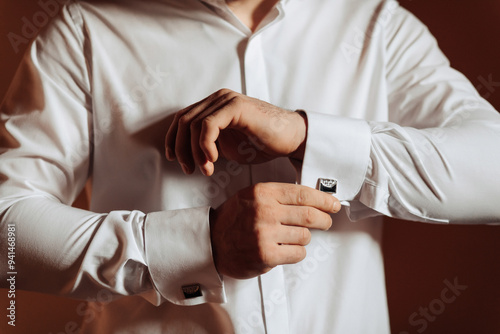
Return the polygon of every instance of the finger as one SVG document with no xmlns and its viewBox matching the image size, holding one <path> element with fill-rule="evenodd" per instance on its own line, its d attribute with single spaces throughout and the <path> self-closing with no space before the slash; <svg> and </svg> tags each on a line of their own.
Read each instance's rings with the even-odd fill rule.
<svg viewBox="0 0 500 334">
<path fill-rule="evenodd" d="M 277 246 L 272 248 L 272 254 L 268 258 L 267 264 L 271 267 L 274 267 L 278 265 L 289 264 L 294 264 L 299 262 L 303 260 L 306 256 L 306 250 L 304 246 L 296 245 L 275 245 Z"/>
<path fill-rule="evenodd" d="M 281 222 L 283 225 L 304 227 L 308 228 L 324 230 L 328 230 L 332 225 L 332 219 L 330 215 L 325 212 L 310 206 L 292 206 L 290 205 L 285 207 L 283 214 L 282 212 Z"/>
<path fill-rule="evenodd" d="M 311 237 L 311 233 L 308 228 L 292 226 L 281 226 L 278 230 L 277 228 L 278 235 L 275 236 L 276 243 L 282 245 L 297 245 L 304 246 L 310 243 Z"/>
<path fill-rule="evenodd" d="M 195 164 L 195 155 L 198 160 L 198 164 L 205 160 L 203 152 L 198 147 L 199 137 L 199 131 L 196 131 L 196 127 L 195 120 L 199 117 L 206 117 L 224 101 L 225 95 L 213 95 L 187 110 L 180 113 L 177 124 L 177 133 L 175 139 L 175 155 L 186 174 L 190 174 L 193 172 Z M 191 133 L 192 128 L 196 133 Z"/>
<path fill-rule="evenodd" d="M 275 183 L 270 185 L 278 189 L 278 195 L 277 199 L 280 204 L 286 205 L 307 206 L 316 208 L 324 212 L 333 213 L 337 213 L 341 207 L 339 200 L 331 195 L 309 187 L 295 184 Z"/>
<path fill-rule="evenodd" d="M 239 109 L 235 105 L 237 98 L 236 96 L 228 96 L 222 105 L 209 116 L 204 118 L 202 124 L 199 142 L 200 146 L 208 160 L 212 162 L 216 161 L 218 157 L 218 152 L 216 142 L 219 137 L 221 130 L 236 126 L 241 113 Z"/>
<path fill-rule="evenodd" d="M 173 161 L 176 159 L 175 152 L 175 141 L 177 134 L 178 125 L 178 121 L 182 111 L 180 111 L 176 113 L 174 118 L 167 132 L 165 139 L 165 153 L 166 157 L 169 161 Z"/>
<path fill-rule="evenodd" d="M 204 111 L 198 114 L 191 124 L 191 148 L 195 162 L 200 168 L 203 174 L 210 176 L 213 172 L 213 163 L 218 159 L 218 149 L 216 143 L 217 137 L 213 143 L 213 148 L 210 155 L 207 155 L 203 149 L 202 144 L 203 128 L 207 122 L 209 123 L 213 118 L 217 116 L 219 110 L 224 108 L 231 101 L 227 99 L 228 93 L 218 99 Z"/>
<path fill-rule="evenodd" d="M 210 175 L 211 169 L 207 168 L 207 160 L 205 155 L 201 149 L 199 144 L 200 132 L 200 121 L 193 120 L 190 127 L 190 131 L 191 139 L 190 137 L 191 150 L 194 161 L 195 164 L 199 166 L 202 173 L 206 175 Z M 205 112 L 201 113 L 204 114 Z"/>
<path fill-rule="evenodd" d="M 175 147 L 174 149 L 175 155 L 185 174 L 191 174 L 194 169 L 194 161 L 192 157 L 191 144 L 191 137 L 190 132 L 189 119 L 184 115 L 179 118 L 178 126 L 175 141 Z"/>
<path fill-rule="evenodd" d="M 221 90 L 177 112 L 172 123 L 169 128 L 166 135 L 165 142 L 166 156 L 168 160 L 172 161 L 176 159 L 175 152 L 175 143 L 176 141 L 180 118 L 185 116 L 188 118 L 194 118 L 196 111 L 203 110 L 215 100 L 226 93 Z"/>
</svg>

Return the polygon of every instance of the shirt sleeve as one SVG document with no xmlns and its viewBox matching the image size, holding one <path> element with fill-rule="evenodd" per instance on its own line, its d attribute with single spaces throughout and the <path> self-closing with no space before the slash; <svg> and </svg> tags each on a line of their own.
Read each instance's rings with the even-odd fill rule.
<svg viewBox="0 0 500 334">
<path fill-rule="evenodd" d="M 391 7 L 393 14 L 384 28 L 379 41 L 384 44 L 384 52 L 389 118 L 388 122 L 371 122 L 308 112 L 308 136 L 301 174 L 301 183 L 316 188 L 318 178 L 329 178 L 338 180 L 338 196 L 347 207 L 351 219 L 355 220 L 381 214 L 404 219 L 441 223 L 496 223 L 500 221 L 500 207 L 495 203 L 500 195 L 498 184 L 500 177 L 500 151 L 497 146 L 500 141 L 500 116 L 489 103 L 479 96 L 472 84 L 461 74 L 450 67 L 449 62 L 439 49 L 435 40 L 424 25 L 404 9 Z M 387 5 L 394 6 L 395 1 L 389 1 Z"/>
<path fill-rule="evenodd" d="M 89 78 L 91 72 L 87 60 L 91 55 L 85 47 L 81 18 L 72 7 L 65 7 L 61 15 L 36 40 L 27 53 L 0 110 L 0 235 L 1 245 L 15 230 L 15 266 L 11 270 L 1 269 L 0 278 L 2 287 L 6 285 L 7 272 L 17 271 L 16 286 L 20 289 L 65 295 L 73 298 L 90 299 L 105 296 L 107 301 L 123 296 L 140 295 L 155 305 L 165 301 L 183 305 L 225 301 L 223 284 L 214 266 L 211 249 L 208 208 L 197 208 L 174 211 L 146 213 L 138 211 L 114 211 L 107 213 L 98 213 L 77 209 L 70 206 L 84 186 L 91 172 L 92 146 L 92 91 Z M 0 257 L 7 259 L 7 247 L 1 247 Z M 188 220 L 191 224 L 180 224 Z"/>
</svg>

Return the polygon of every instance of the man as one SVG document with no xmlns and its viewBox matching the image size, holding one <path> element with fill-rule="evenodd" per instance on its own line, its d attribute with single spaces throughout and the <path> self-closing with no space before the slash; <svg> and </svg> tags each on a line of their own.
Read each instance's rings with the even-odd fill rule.
<svg viewBox="0 0 500 334">
<path fill-rule="evenodd" d="M 495 222 L 500 214 L 492 201 L 498 194 L 496 166 L 500 156 L 494 148 L 499 136 L 500 122 L 497 112 L 479 96 L 465 78 L 451 69 L 424 26 L 394 2 L 376 1 L 163 1 L 71 2 L 31 48 L 2 107 L 4 151 L 0 159 L 1 185 L 2 238 L 6 237 L 9 224 L 16 227 L 18 287 L 96 301 L 83 311 L 83 333 L 389 333 L 380 245 L 381 214 L 432 223 Z M 68 207 L 91 175 L 92 181 L 91 212 Z M 470 176 L 472 167 L 482 173 Z M 463 197 L 464 189 L 475 196 Z"/>
</svg>

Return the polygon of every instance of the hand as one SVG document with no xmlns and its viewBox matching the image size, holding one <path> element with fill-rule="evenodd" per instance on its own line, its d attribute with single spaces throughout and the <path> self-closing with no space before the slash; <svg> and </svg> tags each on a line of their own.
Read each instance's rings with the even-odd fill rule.
<svg viewBox="0 0 500 334">
<path fill-rule="evenodd" d="M 240 279 L 250 278 L 267 272 L 277 265 L 297 263 L 304 259 L 306 255 L 305 245 L 309 243 L 311 236 L 310 229 L 328 230 L 332 223 L 329 213 L 337 213 L 340 209 L 340 203 L 336 198 L 330 195 L 305 186 L 281 183 L 261 183 L 242 190 L 211 213 L 210 222 L 213 255 L 216 268 L 220 274 Z"/>
<path fill-rule="evenodd" d="M 217 160 L 220 152 L 225 158 L 242 163 L 261 163 L 282 156 L 288 156 L 301 159 L 306 141 L 306 117 L 299 113 L 282 109 L 262 101 L 226 89 L 222 89 L 202 100 L 178 112 L 168 131 L 165 141 L 166 155 L 167 159 L 171 161 L 177 159 L 186 174 L 192 173 L 197 164 L 204 175 L 211 176 L 214 171 L 213 163 Z M 246 154 L 251 148 L 253 153 L 250 159 Z"/>
</svg>

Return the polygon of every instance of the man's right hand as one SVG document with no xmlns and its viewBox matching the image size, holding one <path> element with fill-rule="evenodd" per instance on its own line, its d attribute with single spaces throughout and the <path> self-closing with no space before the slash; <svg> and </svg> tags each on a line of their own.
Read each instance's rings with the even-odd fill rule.
<svg viewBox="0 0 500 334">
<path fill-rule="evenodd" d="M 304 259 L 306 255 L 305 245 L 309 244 L 311 237 L 310 229 L 328 230 L 333 223 L 329 214 L 339 212 L 341 206 L 339 201 L 333 196 L 305 186 L 280 183 L 261 183 L 240 191 L 211 213 L 210 222 L 213 254 L 216 267 L 220 274 L 240 279 L 251 278 L 267 272 L 277 265 L 297 263 Z"/>
</svg>

